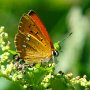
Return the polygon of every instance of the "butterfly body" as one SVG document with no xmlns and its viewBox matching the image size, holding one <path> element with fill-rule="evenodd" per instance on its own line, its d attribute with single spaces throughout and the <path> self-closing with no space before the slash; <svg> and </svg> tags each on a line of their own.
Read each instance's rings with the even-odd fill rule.
<svg viewBox="0 0 90 90">
<path fill-rule="evenodd" d="M 39 18 L 34 11 L 30 11 L 27 15 L 26 13 L 24 16 L 23 15 L 20 21 L 19 28 L 19 30 L 15 38 L 15 42 L 18 54 L 19 53 L 20 53 L 20 57 L 25 61 L 29 61 L 31 63 L 38 63 L 47 61 L 51 59 L 53 55 L 53 53 L 55 50 L 51 40 L 46 30 L 46 29 Z"/>
</svg>

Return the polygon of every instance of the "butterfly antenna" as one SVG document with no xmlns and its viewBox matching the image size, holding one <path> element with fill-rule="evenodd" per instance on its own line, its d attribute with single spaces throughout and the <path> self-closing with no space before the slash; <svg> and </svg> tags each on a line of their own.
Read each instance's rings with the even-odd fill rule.
<svg viewBox="0 0 90 90">
<path fill-rule="evenodd" d="M 62 43 L 68 38 L 69 38 L 69 37 L 72 33 L 72 32 L 68 34 L 61 42 L 59 40 L 58 42 L 54 44 L 55 50 L 57 51 L 61 50 Z"/>
<path fill-rule="evenodd" d="M 70 38 L 68 37 L 72 35 L 72 32 L 68 34 L 60 43 L 61 44 L 68 38 Z"/>
</svg>

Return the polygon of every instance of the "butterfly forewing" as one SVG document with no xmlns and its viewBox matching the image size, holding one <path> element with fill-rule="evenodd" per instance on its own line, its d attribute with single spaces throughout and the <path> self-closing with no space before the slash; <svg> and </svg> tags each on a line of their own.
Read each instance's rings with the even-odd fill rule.
<svg viewBox="0 0 90 90">
<path fill-rule="evenodd" d="M 30 61 L 30 63 L 37 63 L 42 61 L 46 59 L 50 59 L 52 55 L 52 49 L 51 44 L 42 30 L 41 31 L 42 27 L 41 29 L 39 25 L 38 26 L 34 19 L 30 16 L 30 12 L 29 14 L 24 15 L 21 19 L 19 27 L 19 30 L 16 36 L 15 41 L 16 46 L 17 50 L 17 52 L 19 52 L 22 59 Z"/>
</svg>

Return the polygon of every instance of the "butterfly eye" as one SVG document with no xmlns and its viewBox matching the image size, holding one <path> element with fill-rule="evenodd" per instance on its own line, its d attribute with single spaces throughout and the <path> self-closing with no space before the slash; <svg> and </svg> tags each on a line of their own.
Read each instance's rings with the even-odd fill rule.
<svg viewBox="0 0 90 90">
<path fill-rule="evenodd" d="M 59 54 L 59 52 L 55 50 L 54 52 L 53 50 L 53 55 L 56 56 L 60 55 Z"/>
</svg>

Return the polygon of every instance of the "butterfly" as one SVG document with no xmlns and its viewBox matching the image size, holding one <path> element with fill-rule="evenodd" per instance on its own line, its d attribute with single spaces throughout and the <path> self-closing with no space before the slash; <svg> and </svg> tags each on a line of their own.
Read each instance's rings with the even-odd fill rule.
<svg viewBox="0 0 90 90">
<path fill-rule="evenodd" d="M 56 51 L 50 38 L 47 31 L 42 22 L 36 13 L 32 10 L 30 11 L 26 14 L 24 14 L 21 18 L 19 25 L 19 29 L 15 37 L 15 42 L 16 48 L 18 53 L 20 53 L 20 59 L 21 57 L 24 61 L 28 61 L 32 64 L 35 63 L 46 62 L 50 60 L 51 60 L 51 59 L 54 54 L 55 56 L 57 52 Z"/>
</svg>

